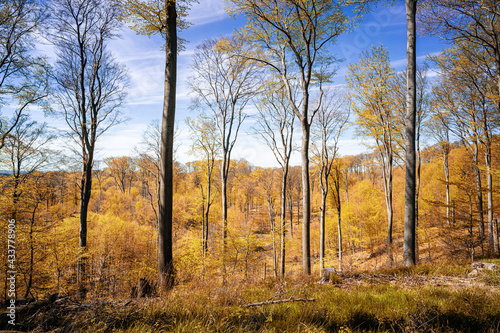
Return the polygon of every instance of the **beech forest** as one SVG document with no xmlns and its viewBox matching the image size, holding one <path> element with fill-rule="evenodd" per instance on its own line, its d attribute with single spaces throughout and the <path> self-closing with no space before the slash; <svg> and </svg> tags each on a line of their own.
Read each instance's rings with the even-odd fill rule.
<svg viewBox="0 0 500 333">
<path fill-rule="evenodd" d="M 193 26 L 191 12 L 199 3 L 192 0 L 2 0 L 0 6 L 0 294 L 3 302 L 0 329 L 40 332 L 421 332 L 498 332 L 500 321 L 499 225 L 500 99 L 500 3 L 488 0 L 407 0 L 403 1 L 245 0 L 212 1 L 243 23 L 231 35 L 217 34 L 194 46 L 183 36 Z M 114 128 L 133 128 L 142 114 L 127 114 L 133 78 L 110 46 L 124 30 L 132 30 L 138 39 L 157 38 L 162 41 L 162 103 L 140 138 L 125 156 L 109 153 L 105 135 Z M 377 9 L 399 7 L 406 23 L 403 67 L 396 65 L 391 55 L 395 46 L 378 43 L 376 39 L 350 59 L 339 59 L 337 41 L 357 28 Z M 443 50 L 421 56 L 420 39 L 439 38 Z M 175 103 L 182 83 L 189 92 L 189 113 Z M 257 157 L 251 160 L 239 157 L 243 141 L 255 147 Z M 178 59 L 189 48 L 189 69 L 178 71 Z M 350 154 L 344 145 L 352 140 L 365 152 Z"/>
</svg>

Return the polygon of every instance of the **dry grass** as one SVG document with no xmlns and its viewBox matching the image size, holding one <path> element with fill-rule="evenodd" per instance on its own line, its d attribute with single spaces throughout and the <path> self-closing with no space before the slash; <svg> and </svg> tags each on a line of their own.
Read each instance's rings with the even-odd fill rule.
<svg viewBox="0 0 500 333">
<path fill-rule="evenodd" d="M 480 275 L 468 284 L 455 284 L 409 283 L 410 279 L 418 277 L 422 279 L 467 279 L 468 263 L 454 265 L 444 264 L 428 266 L 424 265 L 408 269 L 385 270 L 342 277 L 340 285 L 317 285 L 317 278 L 299 275 L 290 276 L 285 283 L 275 278 L 265 282 L 247 280 L 223 286 L 217 281 L 194 281 L 178 286 L 170 293 L 159 298 L 136 300 L 126 300 L 95 303 L 87 301 L 90 305 L 82 311 L 62 311 L 44 324 L 42 318 L 48 319 L 41 311 L 38 321 L 34 320 L 23 329 L 35 332 L 52 331 L 69 332 L 276 332 L 498 332 L 500 328 L 500 296 L 497 288 L 500 284 L 500 272 L 490 272 Z M 244 306 L 249 303 L 274 299 L 291 298 L 315 298 L 315 302 L 293 302 L 249 308 Z M 357 279 L 363 283 L 350 283 Z"/>
</svg>

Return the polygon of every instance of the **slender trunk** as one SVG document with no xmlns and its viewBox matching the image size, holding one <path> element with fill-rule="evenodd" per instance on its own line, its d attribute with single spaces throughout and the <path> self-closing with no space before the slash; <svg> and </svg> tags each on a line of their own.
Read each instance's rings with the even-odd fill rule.
<svg viewBox="0 0 500 333">
<path fill-rule="evenodd" d="M 223 152 L 223 157 L 221 173 L 221 193 L 222 215 L 222 264 L 223 284 L 226 280 L 226 249 L 227 227 L 227 213 L 228 208 L 227 199 L 227 179 L 228 175 L 225 171 L 227 168 L 227 151 Z"/>
<path fill-rule="evenodd" d="M 488 232 L 489 246 L 491 253 L 498 254 L 498 246 L 495 247 L 494 231 L 493 220 L 493 180 L 491 170 L 491 147 L 488 146 L 486 149 L 486 157 L 487 179 L 487 188 L 488 194 L 487 192 L 488 208 Z"/>
<path fill-rule="evenodd" d="M 203 250 L 204 256 L 206 256 L 208 252 L 208 245 L 209 221 L 209 212 L 210 206 L 207 202 L 207 206 L 204 213 L 204 221 L 203 240 Z"/>
<path fill-rule="evenodd" d="M 418 264 L 419 260 L 419 236 L 418 229 L 420 221 L 419 218 L 419 198 L 420 190 L 421 168 L 421 161 L 420 142 L 419 137 L 420 139 L 420 131 L 418 128 L 417 132 L 416 145 L 416 180 L 415 203 L 415 264 Z"/>
<path fill-rule="evenodd" d="M 303 200 L 303 220 L 302 230 L 303 272 L 305 274 L 310 275 L 311 271 L 310 244 L 310 187 L 309 164 L 309 146 L 310 126 L 307 117 L 303 117 L 302 122 L 302 149 L 301 153 L 302 163 L 302 178 Z"/>
<path fill-rule="evenodd" d="M 293 205 L 291 189 L 289 189 L 288 192 L 288 202 L 290 221 L 290 236 L 293 240 L 294 235 L 293 230 Z"/>
<path fill-rule="evenodd" d="M 322 189 L 321 202 L 321 206 L 320 227 L 320 275 L 322 276 L 324 268 L 325 247 L 325 243 L 326 221 L 326 207 L 327 191 L 326 189 Z"/>
<path fill-rule="evenodd" d="M 500 251 L 499 245 L 498 232 L 498 222 L 499 221 L 495 220 L 493 222 L 493 239 L 494 247 L 496 251 Z"/>
<path fill-rule="evenodd" d="M 417 0 L 405 0 L 407 24 L 407 71 L 406 122 L 406 134 L 405 138 L 406 152 L 405 202 L 404 239 L 403 261 L 405 266 L 416 265 L 416 259 L 415 247 L 416 243 L 416 151 L 415 147 L 416 99 L 416 10 Z"/>
<path fill-rule="evenodd" d="M 450 225 L 451 223 L 451 207 L 450 186 L 449 166 L 448 153 L 449 155 L 448 143 L 445 144 L 447 145 L 443 150 L 443 162 L 445 175 L 446 187 L 446 212 L 447 224 Z"/>
<path fill-rule="evenodd" d="M 273 201 L 270 197 L 267 198 L 268 206 L 268 212 L 270 220 L 271 233 L 272 237 L 273 255 L 273 271 L 274 277 L 277 277 L 277 273 L 278 269 L 277 264 L 277 259 L 276 238 L 276 230 L 274 218 L 274 214 Z"/>
<path fill-rule="evenodd" d="M 334 182 L 335 188 L 336 202 L 338 218 L 338 248 L 339 268 L 339 272 L 342 272 L 342 238 L 341 217 L 341 210 L 340 189 L 340 184 L 342 175 L 339 169 L 336 169 L 337 174 L 335 180 L 335 184 Z"/>
<path fill-rule="evenodd" d="M 479 222 L 479 231 L 481 243 L 482 244 L 485 237 L 484 226 L 483 204 L 482 185 L 481 175 L 479 167 L 478 154 L 479 154 L 478 149 L 478 143 L 476 139 L 474 142 L 473 160 L 474 162 L 474 170 L 476 179 L 477 199 L 478 218 Z"/>
<path fill-rule="evenodd" d="M 172 289 L 174 284 L 174 269 L 173 258 L 172 229 L 173 217 L 172 213 L 173 203 L 173 148 L 175 113 L 176 81 L 177 75 L 176 71 L 177 67 L 177 36 L 176 25 L 177 15 L 175 5 L 175 0 L 166 2 L 167 17 L 166 22 L 167 26 L 165 36 L 165 44 L 166 58 L 165 75 L 164 98 L 162 122 L 161 145 L 160 176 L 159 214 L 158 229 L 158 243 L 159 259 L 158 264 L 160 288 L 165 291 Z"/>
<path fill-rule="evenodd" d="M 286 246 L 285 242 L 286 238 L 286 219 L 287 189 L 288 167 L 288 162 L 287 160 L 284 166 L 282 182 L 281 211 L 281 266 L 280 264 L 281 272 L 281 276 L 284 277 L 285 275 L 285 265 L 286 261 L 285 258 Z"/>
<path fill-rule="evenodd" d="M 390 264 L 392 267 L 393 259 L 392 253 L 393 231 L 393 195 L 392 191 L 393 183 L 393 177 L 392 164 L 393 158 L 391 149 L 387 149 L 385 160 L 382 156 L 383 162 L 383 168 L 384 186 L 388 226 L 387 231 L 387 256 Z"/>
<path fill-rule="evenodd" d="M 206 256 L 206 251 L 205 236 L 205 232 L 206 218 L 205 197 L 203 187 L 201 183 L 200 184 L 200 188 L 202 199 L 202 232 L 201 236 L 202 246 L 202 252 L 204 259 Z"/>
<path fill-rule="evenodd" d="M 393 228 L 393 204 L 392 206 L 393 198 L 392 190 L 393 184 L 392 159 L 393 159 L 392 154 L 389 150 L 386 154 L 386 160 L 382 163 L 384 164 L 383 168 L 384 184 L 385 197 L 386 205 L 387 216 L 388 228 L 387 243 L 389 247 L 392 245 L 393 237 L 392 238 Z"/>
</svg>

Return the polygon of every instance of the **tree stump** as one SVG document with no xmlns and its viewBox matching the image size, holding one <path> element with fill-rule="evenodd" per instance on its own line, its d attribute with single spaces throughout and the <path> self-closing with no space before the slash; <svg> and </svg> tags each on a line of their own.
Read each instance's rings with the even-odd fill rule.
<svg viewBox="0 0 500 333">
<path fill-rule="evenodd" d="M 333 267 L 325 267 L 320 281 L 318 281 L 318 284 L 324 284 L 329 282 L 332 283 L 338 283 L 340 282 L 340 278 L 335 268 Z"/>
<path fill-rule="evenodd" d="M 469 273 L 469 276 L 477 276 L 479 273 L 480 272 L 484 270 L 490 270 L 492 271 L 497 269 L 497 265 L 492 263 L 476 262 L 474 262 L 471 264 L 474 269 L 473 270 L 473 271 Z"/>
<path fill-rule="evenodd" d="M 491 270 L 495 270 L 497 269 L 497 265 L 493 263 L 477 262 L 473 262 L 472 265 L 472 267 L 478 270 L 482 270 L 484 269 Z"/>
<path fill-rule="evenodd" d="M 148 280 L 144 278 L 141 278 L 138 283 L 137 290 L 137 296 L 138 298 L 147 297 L 151 297 L 152 295 L 152 287 Z"/>
</svg>

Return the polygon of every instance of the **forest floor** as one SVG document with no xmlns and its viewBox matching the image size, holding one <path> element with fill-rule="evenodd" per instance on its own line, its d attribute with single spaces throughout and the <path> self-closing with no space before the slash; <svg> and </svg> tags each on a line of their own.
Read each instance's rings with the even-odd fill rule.
<svg viewBox="0 0 500 333">
<path fill-rule="evenodd" d="M 2 325 L 0 329 L 36 332 L 302 332 L 500 332 L 500 273 L 498 269 L 474 271 L 469 263 L 422 264 L 411 268 L 400 268 L 336 275 L 328 283 L 320 284 L 317 277 L 296 275 L 284 281 L 272 278 L 265 281 L 247 281 L 222 286 L 219 282 L 209 281 L 180 284 L 169 293 L 160 297 L 136 299 L 78 299 L 68 296 L 58 297 L 54 295 L 17 309 L 18 326 Z M 499 265 L 500 260 L 488 260 Z"/>
</svg>

